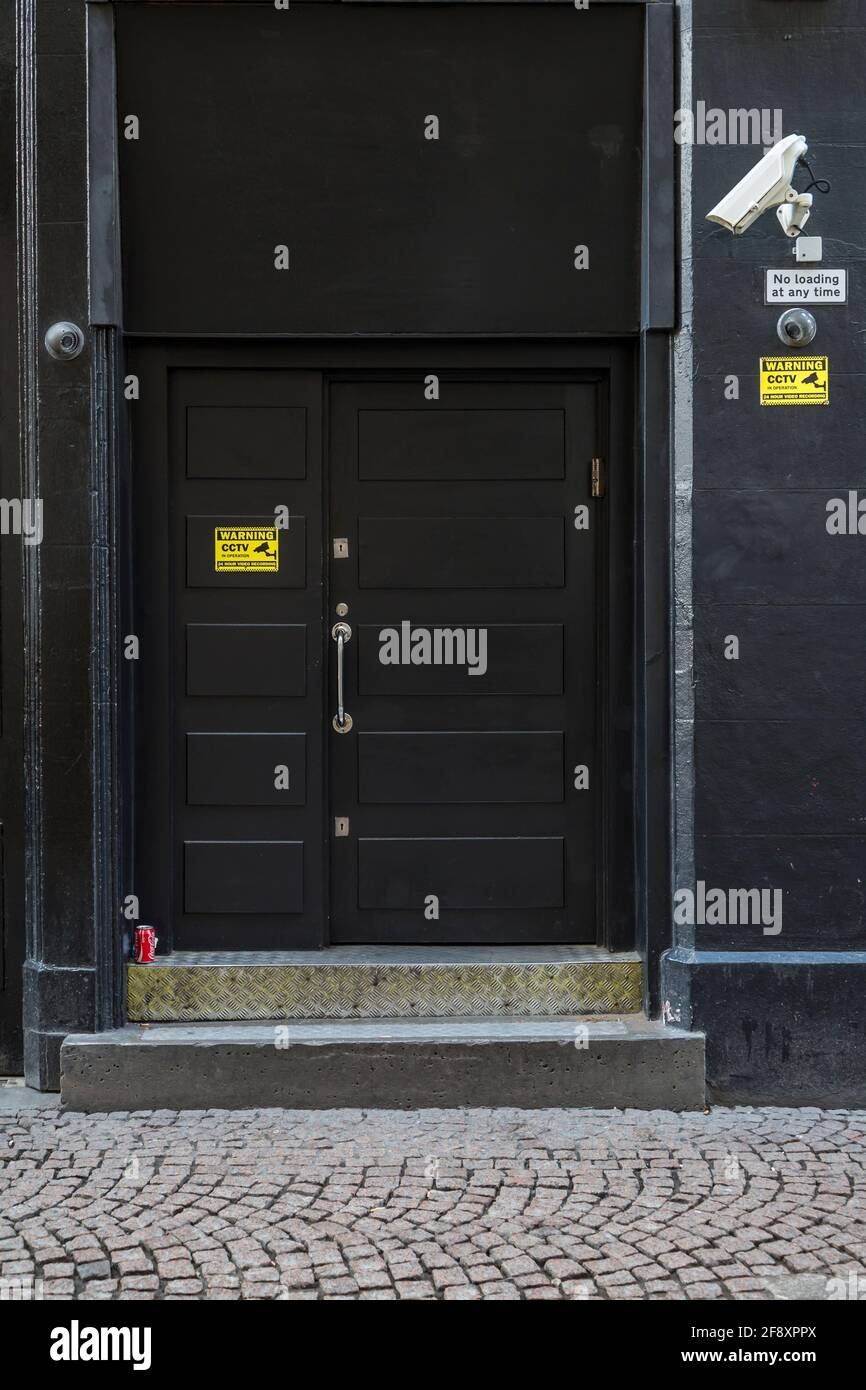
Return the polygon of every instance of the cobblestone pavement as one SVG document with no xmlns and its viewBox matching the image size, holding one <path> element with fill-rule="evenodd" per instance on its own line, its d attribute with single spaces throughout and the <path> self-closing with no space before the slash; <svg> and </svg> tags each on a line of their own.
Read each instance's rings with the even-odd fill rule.
<svg viewBox="0 0 866 1390">
<path fill-rule="evenodd" d="M 43 1298 L 392 1299 L 755 1299 L 866 1296 L 866 1112 L 742 1109 L 691 1115 L 633 1111 L 163 1112 L 85 1116 L 51 1108 L 0 1114 L 0 1276 L 7 1281 L 40 1281 Z"/>
</svg>

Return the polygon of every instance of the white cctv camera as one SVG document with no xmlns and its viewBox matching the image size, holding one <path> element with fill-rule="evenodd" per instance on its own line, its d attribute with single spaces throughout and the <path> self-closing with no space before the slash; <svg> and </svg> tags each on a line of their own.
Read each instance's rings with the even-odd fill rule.
<svg viewBox="0 0 866 1390">
<path fill-rule="evenodd" d="M 796 134 L 782 138 L 707 215 L 707 219 L 719 224 L 735 235 L 743 234 L 766 209 L 776 206 L 778 219 L 787 236 L 796 238 L 809 218 L 813 195 L 799 192 L 791 185 L 795 166 L 808 149 L 805 138 Z"/>
</svg>

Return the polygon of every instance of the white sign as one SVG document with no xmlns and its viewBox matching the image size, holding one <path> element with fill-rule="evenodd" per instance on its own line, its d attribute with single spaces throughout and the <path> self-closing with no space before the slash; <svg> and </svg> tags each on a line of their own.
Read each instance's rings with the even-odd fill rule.
<svg viewBox="0 0 866 1390">
<path fill-rule="evenodd" d="M 816 267 L 797 269 L 766 269 L 765 304 L 847 303 L 847 270 L 832 270 Z"/>
</svg>

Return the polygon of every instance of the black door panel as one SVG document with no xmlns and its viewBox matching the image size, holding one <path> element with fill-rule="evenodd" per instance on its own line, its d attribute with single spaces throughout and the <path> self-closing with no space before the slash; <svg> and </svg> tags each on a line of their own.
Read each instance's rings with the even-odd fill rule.
<svg viewBox="0 0 866 1390">
<path fill-rule="evenodd" d="M 358 787 L 360 804 L 433 804 L 503 802 L 560 802 L 563 798 L 563 734 L 559 732 L 438 731 L 422 733 L 358 733 Z"/>
<path fill-rule="evenodd" d="M 189 623 L 186 628 L 186 693 L 191 696 L 230 697 L 248 696 L 260 699 L 268 696 L 301 697 L 306 694 L 308 630 L 305 624 L 247 624 Z"/>
<path fill-rule="evenodd" d="M 495 909 L 514 911 L 562 907 L 564 903 L 563 870 L 563 842 L 561 838 L 506 837 L 484 839 L 458 838 L 363 839 L 358 842 L 358 907 L 384 911 L 413 908 L 435 890 L 442 912 L 485 911 Z M 471 921 L 464 928 L 472 932 Z"/>
<path fill-rule="evenodd" d="M 480 516 L 441 517 L 358 517 L 359 587 L 367 589 L 439 589 L 542 588 L 562 586 L 564 578 L 563 528 L 562 517 Z"/>
<path fill-rule="evenodd" d="M 216 842 L 185 842 L 184 847 L 184 910 L 189 914 L 219 917 L 229 913 L 244 918 L 266 914 L 281 918 L 285 914 L 302 914 L 304 909 L 302 842 L 225 840 Z"/>
<path fill-rule="evenodd" d="M 563 693 L 563 662 L 564 628 L 562 624 L 534 623 L 530 624 L 488 624 L 487 670 L 485 674 L 486 695 L 558 695 Z M 464 665 L 383 665 L 379 659 L 381 626 L 360 623 L 355 629 L 358 692 L 364 695 L 443 695 L 477 693 L 477 680 Z"/>
<path fill-rule="evenodd" d="M 187 442 L 186 453 L 186 477 L 242 479 L 279 478 L 302 479 L 307 476 L 306 444 L 308 423 L 305 407 L 263 406 L 245 407 L 239 406 L 188 406 L 186 413 Z"/>
<path fill-rule="evenodd" d="M 191 733 L 187 735 L 187 801 L 189 805 L 220 805 L 233 806 L 256 805 L 304 805 L 306 800 L 306 735 L 302 733 L 252 733 Z"/>
<path fill-rule="evenodd" d="M 251 514 L 241 508 L 218 515 L 193 515 L 187 517 L 186 570 L 188 588 L 210 588 L 223 592 L 229 588 L 251 589 L 305 588 L 307 580 L 306 545 L 306 517 L 294 513 L 290 514 L 288 527 L 279 531 L 277 543 L 279 568 L 274 572 L 259 573 L 238 571 L 218 572 L 215 568 L 215 533 L 238 528 L 273 527 L 275 507 L 288 505 L 282 498 L 287 494 L 284 489 L 273 494 L 276 500 L 268 513 Z M 245 491 L 251 485 L 244 482 Z"/>
<path fill-rule="evenodd" d="M 361 481 L 448 481 L 559 478 L 564 477 L 565 455 L 565 413 L 559 409 L 440 409 L 432 412 L 428 406 L 411 410 L 359 410 L 358 474 Z"/>
</svg>

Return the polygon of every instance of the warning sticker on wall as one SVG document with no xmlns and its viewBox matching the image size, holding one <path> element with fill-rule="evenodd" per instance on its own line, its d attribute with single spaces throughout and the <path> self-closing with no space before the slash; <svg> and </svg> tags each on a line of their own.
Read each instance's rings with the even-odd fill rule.
<svg viewBox="0 0 866 1390">
<path fill-rule="evenodd" d="M 828 357 L 798 356 L 762 357 L 760 364 L 760 397 L 762 405 L 828 405 L 829 378 Z"/>
<path fill-rule="evenodd" d="M 279 568 L 278 528 L 274 526 L 217 526 L 215 530 L 215 571 L 220 572 L 247 572 L 252 573 L 277 572 Z"/>
</svg>

